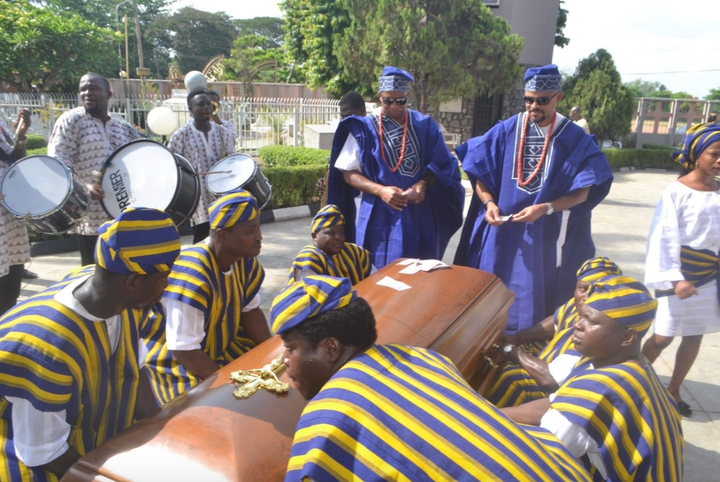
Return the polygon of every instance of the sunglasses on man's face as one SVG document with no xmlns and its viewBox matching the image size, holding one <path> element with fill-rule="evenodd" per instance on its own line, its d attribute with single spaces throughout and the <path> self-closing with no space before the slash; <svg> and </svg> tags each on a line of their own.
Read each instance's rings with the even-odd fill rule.
<svg viewBox="0 0 720 482">
<path fill-rule="evenodd" d="M 542 106 L 548 105 L 553 98 L 557 95 L 557 93 L 549 97 L 533 97 L 525 96 L 524 99 L 525 104 L 530 105 L 534 104 L 532 103 L 537 103 L 537 105 Z"/>
<path fill-rule="evenodd" d="M 382 103 L 388 106 L 393 105 L 391 104 L 395 103 L 399 106 L 403 106 L 407 104 L 409 98 L 405 97 L 399 98 L 381 97 Z"/>
</svg>

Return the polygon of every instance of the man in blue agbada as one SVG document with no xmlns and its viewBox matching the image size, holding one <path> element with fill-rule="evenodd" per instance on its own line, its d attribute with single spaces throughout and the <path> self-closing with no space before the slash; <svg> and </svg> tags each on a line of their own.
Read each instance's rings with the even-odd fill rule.
<svg viewBox="0 0 720 482">
<path fill-rule="evenodd" d="M 304 409 L 295 434 L 285 482 L 367 481 L 406 480 L 415 482 L 456 480 L 461 481 L 491 480 L 524 481 L 588 480 L 588 474 L 555 436 L 543 431 L 538 439 L 510 420 L 473 390 L 450 361 L 434 351 L 400 344 L 375 345 L 377 335 L 372 308 L 353 290 L 350 280 L 323 276 L 309 276 L 288 287 L 274 300 L 271 312 L 273 329 L 283 338 L 288 374 L 298 391 L 311 402 Z"/>
<path fill-rule="evenodd" d="M 26 300 L 7 312 L 0 320 L 0 479 L 8 482 L 57 481 L 78 458 L 127 428 L 135 421 L 151 414 L 159 409 L 143 366 L 148 351 L 141 337 L 145 328 L 152 324 L 171 269 L 180 251 L 180 237 L 174 224 L 166 213 L 154 209 L 130 208 L 113 221 L 108 222 L 99 228 L 95 256 L 96 264 L 71 273 L 61 282 Z"/>
<path fill-rule="evenodd" d="M 475 267 L 496 274 L 517 296 L 509 314 L 507 333 L 520 331 L 540 322 L 573 295 L 576 281 L 575 274 L 585 260 L 595 257 L 595 250 L 591 235 L 591 211 L 608 194 L 613 178 L 609 163 L 593 138 L 569 119 L 556 112 L 557 103 L 562 99 L 561 77 L 556 65 L 528 69 L 525 78 L 525 97 L 526 111 L 499 123 L 484 135 L 458 147 L 456 151 L 463 162 L 463 168 L 476 187 L 454 263 Z"/>
<path fill-rule="evenodd" d="M 401 257 L 441 259 L 451 236 L 461 227 L 464 196 L 457 161 L 446 147 L 440 127 L 431 117 L 406 108 L 412 75 L 399 68 L 388 66 L 384 70 L 379 82 L 379 97 L 382 104 L 382 114 L 363 117 L 351 116 L 341 122 L 334 137 L 328 188 L 328 203 L 337 205 L 345 217 L 347 241 L 356 243 L 372 253 L 372 263 L 378 269 Z M 362 192 L 362 200 L 356 223 L 356 208 L 353 200 L 358 191 Z"/>
</svg>

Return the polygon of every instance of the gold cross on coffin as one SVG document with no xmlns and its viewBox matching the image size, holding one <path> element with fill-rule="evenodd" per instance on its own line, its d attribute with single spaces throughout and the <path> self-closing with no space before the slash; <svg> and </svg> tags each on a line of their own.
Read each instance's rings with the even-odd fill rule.
<svg viewBox="0 0 720 482">
<path fill-rule="evenodd" d="M 230 377 L 233 382 L 241 385 L 233 393 L 236 399 L 247 399 L 262 388 L 275 393 L 284 393 L 289 391 L 289 384 L 280 381 L 278 375 L 284 371 L 286 367 L 283 362 L 281 354 L 270 363 L 259 369 L 253 369 L 245 371 L 242 370 L 231 373 Z"/>
</svg>

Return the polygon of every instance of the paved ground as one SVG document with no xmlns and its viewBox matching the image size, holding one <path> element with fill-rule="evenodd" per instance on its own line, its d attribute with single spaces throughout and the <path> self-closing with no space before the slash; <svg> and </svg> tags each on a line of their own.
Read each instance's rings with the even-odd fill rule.
<svg viewBox="0 0 720 482">
<path fill-rule="evenodd" d="M 643 275 L 646 238 L 651 222 L 655 205 L 666 185 L 675 179 L 675 174 L 657 171 L 634 171 L 617 173 L 611 194 L 594 212 L 593 225 L 597 254 L 610 257 L 629 275 L 642 279 Z M 716 371 L 720 361 L 720 333 L 706 336 L 697 360 L 684 385 L 683 396 L 694 410 L 693 417 L 682 420 L 686 440 L 685 455 L 685 481 L 702 482 L 720 480 L 720 392 L 720 377 Z M 267 274 L 261 293 L 264 299 L 262 306 L 267 312 L 274 296 L 283 285 L 290 265 L 299 249 L 310 241 L 309 229 L 310 219 L 306 218 L 265 225 L 263 229 L 263 250 L 260 257 Z M 40 278 L 24 284 L 22 295 L 27 296 L 51 284 L 72 268 L 80 265 L 77 252 L 63 255 L 39 257 L 34 259 L 30 268 L 39 274 Z M 678 340 L 661 354 L 654 367 L 665 381 L 669 381 Z M 444 262 L 452 262 L 459 234 L 452 239 Z M 187 236 L 182 239 L 185 245 L 192 240 Z"/>
</svg>

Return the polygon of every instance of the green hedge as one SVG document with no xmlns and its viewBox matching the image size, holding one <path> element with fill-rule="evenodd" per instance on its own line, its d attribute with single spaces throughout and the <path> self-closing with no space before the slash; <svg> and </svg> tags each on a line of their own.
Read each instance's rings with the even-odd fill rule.
<svg viewBox="0 0 720 482">
<path fill-rule="evenodd" d="M 320 200 L 320 194 L 316 187 L 317 181 L 325 176 L 326 168 L 325 164 L 321 165 L 280 167 L 263 167 L 263 172 L 273 187 L 273 197 L 271 202 L 269 208 L 273 209 L 311 204 Z"/>
<path fill-rule="evenodd" d="M 27 134 L 27 141 L 26 148 L 29 150 L 33 150 L 47 147 L 47 141 L 42 136 L 33 134 Z"/>
<path fill-rule="evenodd" d="M 674 148 L 676 147 L 659 144 L 649 143 L 644 143 L 642 147 L 644 148 L 642 149 L 657 149 L 672 150 L 676 149 Z"/>
<path fill-rule="evenodd" d="M 629 149 L 607 148 L 602 150 L 606 155 L 612 168 L 617 169 L 624 167 L 666 169 L 675 171 L 679 171 L 679 166 L 671 158 L 671 152 L 667 149 Z"/>
<path fill-rule="evenodd" d="M 329 150 L 289 146 L 267 146 L 259 149 L 259 156 L 261 157 L 263 166 L 268 167 L 285 167 L 296 166 L 319 165 L 326 165 L 330 154 Z"/>
<path fill-rule="evenodd" d="M 31 149 L 27 148 L 27 156 L 40 155 L 47 155 L 47 147 L 41 147 L 39 148 Z"/>
</svg>

